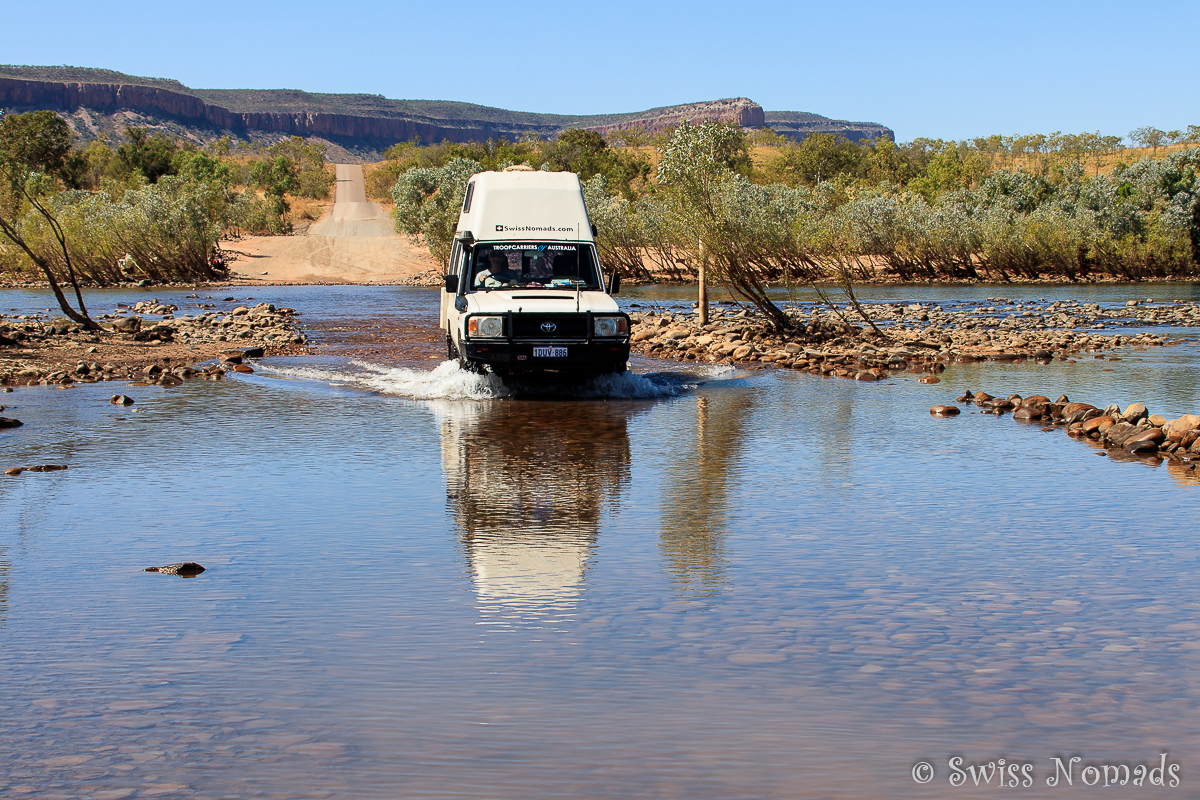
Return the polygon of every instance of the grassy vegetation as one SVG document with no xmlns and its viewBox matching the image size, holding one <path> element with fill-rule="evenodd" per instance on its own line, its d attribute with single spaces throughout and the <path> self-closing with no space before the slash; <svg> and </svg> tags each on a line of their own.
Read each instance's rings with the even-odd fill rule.
<svg viewBox="0 0 1200 800">
<path fill-rule="evenodd" d="M 1120 138 L 1095 134 L 991 137 L 962 142 L 923 139 L 899 145 L 886 138 L 856 143 L 822 133 L 793 143 L 767 129 L 751 132 L 705 123 L 653 136 L 635 129 L 585 143 L 564 136 L 554 142 L 492 142 L 476 146 L 402 144 L 388 150 L 387 160 L 369 170 L 372 194 L 380 195 L 390 182 L 400 229 L 429 244 L 435 253 L 447 253 L 462 187 L 472 170 L 501 168 L 510 163 L 576 171 L 585 181 L 589 212 L 599 229 L 598 244 L 606 263 L 627 275 L 650 281 L 683 265 L 693 277 L 700 266 L 702 241 L 711 275 L 771 315 L 766 283 L 836 280 L 848 288 L 852 281 L 876 278 L 879 269 L 905 280 L 1088 279 L 1102 274 L 1132 280 L 1157 277 L 1196 278 L 1200 261 L 1200 149 L 1183 140 L 1199 138 L 1200 129 L 1162 134 L 1150 147 L 1125 149 Z"/>
<path fill-rule="evenodd" d="M 298 223 L 316 219 L 335 182 L 333 165 L 326 163 L 323 145 L 295 137 L 266 147 L 220 139 L 205 149 L 158 132 L 130 127 L 121 142 L 94 141 L 73 147 L 70 128 L 51 111 L 5 116 L 0 122 L 0 165 L 6 183 L 0 197 L 0 216 L 14 235 L 0 237 L 0 275 L 7 279 L 44 277 L 53 281 L 77 276 L 85 283 L 107 284 L 126 280 L 179 281 L 220 277 L 213 259 L 220 238 L 245 233 L 287 233 Z"/>
</svg>

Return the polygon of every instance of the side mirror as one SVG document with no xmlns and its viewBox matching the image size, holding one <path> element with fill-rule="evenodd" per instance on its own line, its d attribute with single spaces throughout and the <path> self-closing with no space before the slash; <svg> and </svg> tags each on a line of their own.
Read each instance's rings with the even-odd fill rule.
<svg viewBox="0 0 1200 800">
<path fill-rule="evenodd" d="M 610 277 L 609 290 L 609 294 L 614 295 L 619 293 L 620 287 L 620 277 L 619 273 L 615 273 Z"/>
<path fill-rule="evenodd" d="M 449 293 L 456 294 L 458 290 L 458 275 L 452 274 L 445 275 L 445 291 Z"/>
</svg>

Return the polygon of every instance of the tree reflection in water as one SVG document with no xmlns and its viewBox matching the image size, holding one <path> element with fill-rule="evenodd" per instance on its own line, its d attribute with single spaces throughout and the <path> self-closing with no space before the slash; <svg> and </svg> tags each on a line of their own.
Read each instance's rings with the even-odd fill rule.
<svg viewBox="0 0 1200 800">
<path fill-rule="evenodd" d="M 5 548 L 0 548 L 0 628 L 6 624 L 8 608 L 7 603 L 7 598 L 9 587 L 11 565 L 7 558 L 7 554 Z"/>
<path fill-rule="evenodd" d="M 483 610 L 518 613 L 521 617 L 569 613 L 584 590 L 585 576 L 604 512 L 615 508 L 629 480 L 630 451 L 627 420 L 639 411 L 639 403 L 504 400 L 486 403 L 449 403 L 434 407 L 441 420 L 442 463 L 447 485 L 447 504 L 455 519 L 480 604 Z"/>
<path fill-rule="evenodd" d="M 716 595 L 725 581 L 726 563 L 724 537 L 728 522 L 727 516 L 729 487 L 741 463 L 741 450 L 748 418 L 754 406 L 753 392 L 717 392 L 696 395 L 694 437 L 686 434 L 677 437 L 673 463 L 668 469 L 661 509 L 660 547 L 668 563 L 668 569 L 682 596 L 691 599 Z"/>
</svg>

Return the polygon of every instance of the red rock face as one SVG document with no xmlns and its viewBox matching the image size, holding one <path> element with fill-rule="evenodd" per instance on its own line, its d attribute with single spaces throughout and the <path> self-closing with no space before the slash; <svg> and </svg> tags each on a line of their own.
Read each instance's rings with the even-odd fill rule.
<svg viewBox="0 0 1200 800">
<path fill-rule="evenodd" d="M 126 109 L 169 115 L 186 122 L 209 124 L 221 130 L 274 132 L 287 135 L 354 138 L 390 141 L 407 141 L 419 136 L 425 143 L 447 139 L 453 142 L 483 141 L 489 138 L 515 138 L 525 134 L 550 137 L 559 133 L 559 126 L 460 120 L 429 120 L 398 117 L 377 117 L 317 112 L 234 112 L 184 93 L 148 86 L 126 84 L 70 83 L 0 78 L 0 106 L 28 106 L 66 110 L 82 107 L 104 112 Z M 709 120 L 756 128 L 765 125 L 763 109 L 748 99 L 738 98 L 651 110 L 625 119 L 620 124 L 589 126 L 584 129 L 606 133 L 622 128 L 639 126 L 651 132 L 663 131 L 686 120 L 696 123 Z"/>
</svg>

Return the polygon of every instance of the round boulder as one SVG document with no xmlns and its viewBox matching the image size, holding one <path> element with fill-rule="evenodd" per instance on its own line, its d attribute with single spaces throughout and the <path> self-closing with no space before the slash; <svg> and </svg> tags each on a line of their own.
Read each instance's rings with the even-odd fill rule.
<svg viewBox="0 0 1200 800">
<path fill-rule="evenodd" d="M 1125 421 L 1131 423 L 1135 423 L 1148 416 L 1148 411 L 1145 405 L 1140 403 L 1133 403 L 1122 412 L 1121 417 Z"/>
<path fill-rule="evenodd" d="M 1165 431 L 1168 438 L 1172 441 L 1178 442 L 1183 440 L 1186 434 L 1200 427 L 1200 417 L 1190 414 L 1186 414 L 1166 424 Z"/>
<path fill-rule="evenodd" d="M 949 405 L 938 405 L 930 408 L 930 415 L 937 417 L 952 417 L 960 414 L 960 410 L 958 407 Z"/>
</svg>

